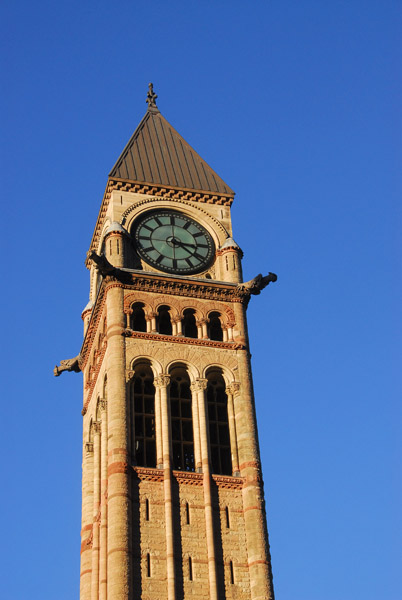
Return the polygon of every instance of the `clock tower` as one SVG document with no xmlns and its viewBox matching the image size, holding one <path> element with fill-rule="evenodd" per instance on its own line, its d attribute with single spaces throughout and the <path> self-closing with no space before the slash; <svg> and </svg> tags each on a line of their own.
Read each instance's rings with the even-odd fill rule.
<svg viewBox="0 0 402 600">
<path fill-rule="evenodd" d="M 169 124 L 156 107 L 156 96 L 150 83 L 147 100 L 149 108 L 110 173 L 87 258 L 90 275 L 90 300 L 83 312 L 84 340 L 79 355 L 55 368 L 56 376 L 65 370 L 82 371 L 84 378 L 82 491 L 81 600 L 263 600 L 274 599 L 245 312 L 251 295 L 257 293 L 277 276 L 271 273 L 243 283 L 241 265 L 242 251 L 233 239 L 230 213 L 234 192 Z"/>
</svg>

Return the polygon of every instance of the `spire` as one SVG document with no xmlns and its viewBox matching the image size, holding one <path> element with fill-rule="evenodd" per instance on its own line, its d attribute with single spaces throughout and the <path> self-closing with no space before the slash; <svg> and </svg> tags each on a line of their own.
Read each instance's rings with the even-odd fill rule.
<svg viewBox="0 0 402 600">
<path fill-rule="evenodd" d="M 148 110 L 154 110 L 158 111 L 157 105 L 156 104 L 157 94 L 154 93 L 153 87 L 153 83 L 149 83 L 147 95 L 146 102 L 148 105 Z"/>
<path fill-rule="evenodd" d="M 146 101 L 148 105 L 147 111 L 111 171 L 108 177 L 156 185 L 163 185 L 218 194 L 234 195 L 233 191 L 221 178 L 195 151 L 169 123 L 161 114 L 156 104 L 157 96 L 153 89 L 153 84 L 149 83 Z"/>
</svg>

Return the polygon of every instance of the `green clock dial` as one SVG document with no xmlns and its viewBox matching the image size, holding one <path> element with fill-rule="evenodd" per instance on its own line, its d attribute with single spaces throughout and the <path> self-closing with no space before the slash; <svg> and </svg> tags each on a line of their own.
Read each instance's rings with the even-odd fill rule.
<svg viewBox="0 0 402 600">
<path fill-rule="evenodd" d="M 132 233 L 137 252 L 144 261 L 161 271 L 172 273 L 194 274 L 206 269 L 213 259 L 215 252 L 214 242 L 207 230 L 194 220 L 179 212 L 172 210 L 160 210 L 147 213 L 135 223 Z"/>
</svg>

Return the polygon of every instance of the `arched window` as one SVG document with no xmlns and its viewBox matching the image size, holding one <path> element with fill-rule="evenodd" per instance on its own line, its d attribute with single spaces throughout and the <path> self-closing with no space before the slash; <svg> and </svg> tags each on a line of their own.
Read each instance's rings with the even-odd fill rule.
<svg viewBox="0 0 402 600">
<path fill-rule="evenodd" d="M 132 307 L 133 311 L 131 317 L 131 328 L 135 331 L 146 332 L 147 329 L 144 308 L 143 310 L 144 304 L 142 303 L 135 303 Z"/>
<path fill-rule="evenodd" d="M 137 466 L 148 467 L 156 467 L 155 417 L 155 389 L 153 383 L 153 376 L 152 371 L 149 366 L 140 366 L 136 372 L 133 379 L 131 388 L 132 392 L 133 417 L 134 423 L 133 422 L 132 436 L 134 447 L 133 455 L 135 456 Z"/>
<path fill-rule="evenodd" d="M 158 308 L 157 323 L 157 331 L 161 334 L 168 335 L 172 335 L 172 327 L 170 315 L 168 306 L 161 306 Z"/>
<path fill-rule="evenodd" d="M 195 316 L 195 311 L 192 309 L 186 309 L 183 314 L 183 333 L 185 337 L 192 338 L 198 338 L 198 333 Z"/>
<path fill-rule="evenodd" d="M 105 375 L 103 385 L 103 399 L 107 400 L 107 375 Z"/>
<path fill-rule="evenodd" d="M 218 372 L 213 372 L 208 376 L 207 393 L 208 414 L 209 426 L 210 451 L 213 474 L 232 475 L 231 453 L 229 431 L 227 405 L 227 395 L 225 391 L 225 383 L 222 375 Z"/>
<path fill-rule="evenodd" d="M 172 433 L 173 465 L 174 469 L 185 471 L 195 471 L 194 451 L 191 396 L 190 381 L 186 372 L 184 369 L 177 369 L 171 374 L 170 393 L 171 425 Z"/>
<path fill-rule="evenodd" d="M 209 326 L 208 331 L 210 340 L 219 341 L 223 341 L 223 332 L 221 323 L 220 318 L 220 314 L 217 312 L 212 312 L 209 316 Z"/>
</svg>

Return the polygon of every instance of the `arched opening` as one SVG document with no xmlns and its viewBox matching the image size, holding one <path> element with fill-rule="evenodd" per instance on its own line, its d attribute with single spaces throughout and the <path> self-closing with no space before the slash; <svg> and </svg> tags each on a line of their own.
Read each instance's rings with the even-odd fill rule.
<svg viewBox="0 0 402 600">
<path fill-rule="evenodd" d="M 147 328 L 145 315 L 144 308 L 144 304 L 139 302 L 132 305 L 131 324 L 131 329 L 135 331 L 146 332 Z"/>
<path fill-rule="evenodd" d="M 232 475 L 232 468 L 227 405 L 227 395 L 225 389 L 225 383 L 221 373 L 218 371 L 212 371 L 207 376 L 207 399 L 209 428 L 210 450 L 212 469 L 214 474 L 228 475 Z"/>
<path fill-rule="evenodd" d="M 190 381 L 187 373 L 184 368 L 176 368 L 171 372 L 170 389 L 170 401 L 171 423 L 172 439 L 173 461 L 173 468 L 178 470 L 187 471 L 195 471 L 194 449 L 191 396 Z"/>
<path fill-rule="evenodd" d="M 220 318 L 220 314 L 217 312 L 212 312 L 209 316 L 209 323 L 208 332 L 210 340 L 219 341 L 223 341 L 223 332 L 221 323 Z"/>
<path fill-rule="evenodd" d="M 157 331 L 161 334 L 168 335 L 172 335 L 172 326 L 170 314 L 168 306 L 161 306 L 158 308 L 157 321 Z"/>
<path fill-rule="evenodd" d="M 153 383 L 153 374 L 151 368 L 147 365 L 139 365 L 136 371 L 131 384 L 131 396 L 133 420 L 132 428 L 133 452 L 137 466 L 155 468 L 156 464 L 155 418 L 155 389 Z"/>
<path fill-rule="evenodd" d="M 191 309 L 185 309 L 183 315 L 183 320 L 182 324 L 183 332 L 184 336 L 188 338 L 198 338 L 198 333 L 197 326 L 195 316 L 195 310 Z"/>
</svg>

